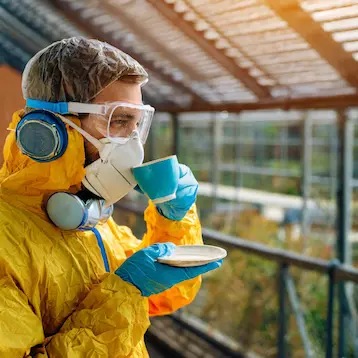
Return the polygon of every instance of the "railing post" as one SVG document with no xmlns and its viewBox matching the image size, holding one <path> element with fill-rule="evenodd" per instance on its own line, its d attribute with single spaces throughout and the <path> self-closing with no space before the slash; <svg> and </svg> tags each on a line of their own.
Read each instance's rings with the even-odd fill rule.
<svg viewBox="0 0 358 358">
<path fill-rule="evenodd" d="M 352 169 L 353 161 L 352 157 L 353 135 L 353 124 L 344 110 L 337 111 L 340 146 L 340 159 L 338 162 L 338 172 L 337 209 L 337 255 L 339 260 L 342 264 L 349 263 L 351 259 L 348 236 L 350 231 L 350 212 L 352 183 Z M 347 306 L 346 289 L 346 283 L 342 282 L 338 283 L 339 303 L 339 330 L 338 357 L 347 357 L 347 335 L 350 317 L 349 310 Z"/>
<path fill-rule="evenodd" d="M 339 260 L 332 260 L 328 272 L 329 279 L 328 284 L 328 299 L 327 316 L 326 339 L 326 358 L 333 358 L 333 349 L 334 327 L 334 310 L 335 288 L 335 272 L 336 268 L 339 264 Z"/>
<path fill-rule="evenodd" d="M 278 342 L 278 358 L 288 358 L 287 351 L 287 321 L 288 315 L 287 308 L 286 285 L 288 274 L 288 264 L 281 264 L 279 270 L 279 319 Z"/>
<path fill-rule="evenodd" d="M 289 272 L 288 271 L 286 285 L 288 296 L 293 312 L 295 315 L 296 321 L 300 335 L 302 340 L 306 358 L 314 358 L 313 353 L 312 347 L 305 325 L 304 315 L 301 309 L 300 305 L 300 301 L 295 288 L 294 282 Z"/>
</svg>

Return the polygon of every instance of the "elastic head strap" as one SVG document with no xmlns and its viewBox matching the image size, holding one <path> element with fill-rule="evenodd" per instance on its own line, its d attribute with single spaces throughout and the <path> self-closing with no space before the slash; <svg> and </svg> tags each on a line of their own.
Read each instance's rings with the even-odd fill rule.
<svg viewBox="0 0 358 358">
<path fill-rule="evenodd" d="M 46 110 L 52 112 L 60 117 L 63 122 L 64 122 L 77 131 L 100 151 L 104 145 L 98 140 L 86 132 L 78 126 L 71 121 L 62 115 L 65 114 L 70 114 L 73 109 L 79 110 L 85 106 L 93 106 L 93 110 L 101 110 L 101 105 L 84 104 L 71 102 L 60 102 L 56 103 L 37 100 L 30 99 L 26 99 L 26 106 L 33 108 L 38 109 Z M 88 109 L 85 113 L 89 113 Z M 81 113 L 80 111 L 76 113 Z"/>
<path fill-rule="evenodd" d="M 29 107 L 36 109 L 42 109 L 61 114 L 64 114 L 69 113 L 68 108 L 68 103 L 66 102 L 61 102 L 55 103 L 37 100 L 30 99 L 26 99 L 26 106 Z"/>
<path fill-rule="evenodd" d="M 106 110 L 105 105 L 93 104 L 88 104 L 76 102 L 56 102 L 58 103 L 31 99 L 26 99 L 26 106 L 31 108 L 48 110 L 52 112 L 64 115 L 65 114 L 76 113 L 87 114 L 91 113 L 92 114 L 105 114 Z"/>
<path fill-rule="evenodd" d="M 100 141 L 89 134 L 81 128 L 65 117 L 63 116 L 59 116 L 62 120 L 64 122 L 77 131 L 92 144 L 99 150 L 100 150 L 105 146 Z"/>
</svg>

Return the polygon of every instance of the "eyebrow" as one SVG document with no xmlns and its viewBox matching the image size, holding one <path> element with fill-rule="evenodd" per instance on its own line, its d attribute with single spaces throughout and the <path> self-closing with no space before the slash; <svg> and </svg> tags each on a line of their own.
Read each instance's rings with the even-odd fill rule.
<svg viewBox="0 0 358 358">
<path fill-rule="evenodd" d="M 136 120 L 135 115 L 128 113 L 117 113 L 119 114 L 115 114 L 114 117 L 117 118 L 119 117 L 120 118 L 128 120 Z"/>
</svg>

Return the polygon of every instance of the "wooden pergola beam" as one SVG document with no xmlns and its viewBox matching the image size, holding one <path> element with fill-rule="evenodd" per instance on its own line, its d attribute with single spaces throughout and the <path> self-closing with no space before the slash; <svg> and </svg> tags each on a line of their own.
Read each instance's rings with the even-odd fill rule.
<svg viewBox="0 0 358 358">
<path fill-rule="evenodd" d="M 345 95 L 318 97 L 281 99 L 269 99 L 251 103 L 231 103 L 215 105 L 196 105 L 186 108 L 182 108 L 170 106 L 161 106 L 157 107 L 157 111 L 162 112 L 217 112 L 226 111 L 232 113 L 236 113 L 248 110 L 267 110 L 280 109 L 284 110 L 299 109 L 328 109 L 347 108 L 354 107 L 358 108 L 358 94 L 353 94 L 349 95 Z"/>
<path fill-rule="evenodd" d="M 196 30 L 192 25 L 184 19 L 182 14 L 178 13 L 174 10 L 174 4 L 167 3 L 163 0 L 147 0 L 156 10 L 174 26 L 176 26 L 182 32 L 192 40 L 214 60 L 218 63 L 237 79 L 248 89 L 254 93 L 259 99 L 270 98 L 271 96 L 269 89 L 259 84 L 256 79 L 250 76 L 247 70 L 240 67 L 237 64 L 234 60 L 226 55 L 223 50 L 216 48 L 215 44 L 215 40 L 209 40 L 205 38 L 204 33 Z"/>
<path fill-rule="evenodd" d="M 358 87 L 358 64 L 354 59 L 351 54 L 346 52 L 340 43 L 334 41 L 330 33 L 324 31 L 320 24 L 314 21 L 310 15 L 301 8 L 299 2 L 296 0 L 263 0 L 266 4 L 296 32 L 316 50 L 321 57 L 325 60 L 352 86 L 356 88 Z"/>
<path fill-rule="evenodd" d="M 116 47 L 121 49 L 132 57 L 138 60 L 141 64 L 143 66 L 150 71 L 156 74 L 159 79 L 189 95 L 193 98 L 193 103 L 204 104 L 208 103 L 188 86 L 171 76 L 161 71 L 155 66 L 154 62 L 143 58 L 140 54 L 136 52 L 133 48 L 123 45 L 120 40 L 115 40 L 109 36 L 102 30 L 100 26 L 91 23 L 86 19 L 80 16 L 80 11 L 73 10 L 70 6 L 68 2 L 64 2 L 60 0 L 51 0 L 52 4 L 60 10 L 65 13 L 67 17 L 86 33 L 93 36 L 99 40 L 107 42 Z"/>
</svg>

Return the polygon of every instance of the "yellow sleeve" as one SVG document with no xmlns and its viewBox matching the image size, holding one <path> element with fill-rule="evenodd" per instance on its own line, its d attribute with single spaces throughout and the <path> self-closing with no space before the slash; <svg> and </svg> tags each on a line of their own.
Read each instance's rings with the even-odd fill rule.
<svg viewBox="0 0 358 358">
<path fill-rule="evenodd" d="M 200 221 L 197 214 L 196 205 L 193 206 L 184 218 L 180 221 L 173 221 L 166 218 L 159 214 L 154 204 L 150 203 L 145 212 L 144 216 L 147 226 L 147 233 L 145 234 L 141 243 L 137 250 L 151 245 L 155 243 L 162 243 L 171 242 L 177 245 L 203 245 Z M 199 290 L 201 285 L 201 276 L 192 280 L 186 281 L 176 285 L 170 289 L 156 295 L 150 296 L 149 301 L 149 314 L 153 316 L 170 314 L 180 308 L 191 303 Z"/>
<path fill-rule="evenodd" d="M 32 309 L 25 294 L 18 288 L 11 277 L 5 277 L 0 280 L 0 357 L 22 358 L 30 354 L 31 348 L 39 344 L 43 343 L 45 339 L 41 320 Z"/>
<path fill-rule="evenodd" d="M 96 357 L 103 358 L 123 358 L 131 355 L 143 338 L 149 324 L 147 299 L 143 297 L 138 289 L 113 274 L 109 274 L 102 282 L 94 287 L 74 312 L 65 322 L 58 333 L 45 340 L 41 318 L 33 310 L 25 294 L 19 289 L 11 278 L 0 279 L 0 357 L 21 358 L 32 355 L 37 351 L 43 351 L 43 353 L 34 356 L 39 357 L 61 358 L 87 357 L 90 352 L 95 352 Z"/>
<path fill-rule="evenodd" d="M 147 299 L 142 296 L 139 290 L 132 285 L 125 282 L 114 274 L 109 274 L 101 283 L 95 286 L 80 304 L 74 313 L 65 321 L 58 334 L 54 335 L 45 348 L 49 357 L 84 357 L 93 352 L 98 358 L 123 358 L 131 355 L 144 336 L 149 324 Z"/>
</svg>

